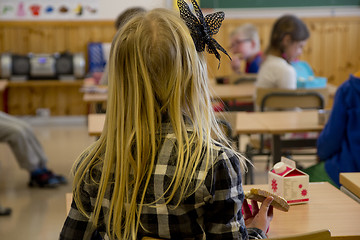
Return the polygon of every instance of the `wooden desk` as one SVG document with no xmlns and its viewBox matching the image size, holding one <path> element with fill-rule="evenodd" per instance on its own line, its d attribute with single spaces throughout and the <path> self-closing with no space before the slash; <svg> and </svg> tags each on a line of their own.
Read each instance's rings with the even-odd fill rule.
<svg viewBox="0 0 360 240">
<path fill-rule="evenodd" d="M 230 122 L 235 122 L 235 132 L 238 134 L 272 134 L 273 138 L 272 147 L 274 164 L 281 160 L 281 148 L 286 147 L 285 142 L 280 139 L 282 134 L 296 132 L 320 131 L 323 129 L 323 125 L 318 125 L 317 115 L 317 111 L 303 111 L 299 112 L 291 111 L 284 111 L 282 112 L 241 112 L 235 113 L 235 120 Z M 92 136 L 98 136 L 101 134 L 105 120 L 105 114 L 88 114 L 88 133 Z M 315 139 L 305 140 L 307 145 Z M 230 114 L 234 116 L 234 113 Z"/>
<path fill-rule="evenodd" d="M 253 97 L 255 93 L 255 84 L 250 82 L 246 82 L 248 83 L 234 84 L 217 84 L 211 83 L 210 86 L 209 86 L 212 98 L 216 100 L 219 99 L 223 100 L 223 101 L 227 100 L 238 99 L 242 101 L 248 101 L 252 102 L 253 101 Z"/>
<path fill-rule="evenodd" d="M 73 197 L 72 193 L 67 193 L 65 194 L 66 206 L 66 214 L 68 214 L 71 208 L 72 199 Z"/>
<path fill-rule="evenodd" d="M 84 93 L 83 97 L 83 101 L 87 103 L 102 103 L 107 101 L 108 94 L 106 93 Z"/>
<path fill-rule="evenodd" d="M 336 85 L 329 83 L 328 82 L 327 87 L 329 92 L 329 96 L 330 98 L 334 98 L 338 87 Z"/>
<path fill-rule="evenodd" d="M 280 161 L 281 157 L 281 150 L 282 148 L 292 144 L 291 140 L 287 141 L 283 141 L 280 139 L 281 135 L 285 133 L 308 132 L 319 132 L 323 130 L 323 125 L 318 124 L 318 113 L 315 109 L 310 111 L 289 111 L 267 112 L 241 112 L 237 113 L 235 130 L 237 134 L 252 134 L 256 133 L 263 134 L 272 134 L 273 139 L 272 144 L 273 162 L 274 164 Z M 304 139 L 301 146 L 298 147 L 306 146 L 315 144 L 315 139 Z"/>
<path fill-rule="evenodd" d="M 83 101 L 87 104 L 88 114 L 97 112 L 97 105 L 100 104 L 101 106 L 101 108 L 106 108 L 105 104 L 106 105 L 108 94 L 107 92 L 85 92 L 83 96 Z M 104 87 L 101 88 L 104 89 Z"/>
<path fill-rule="evenodd" d="M 235 84 L 218 84 L 211 82 L 209 86 L 213 99 L 218 99 L 225 100 L 236 99 L 252 101 L 255 91 L 255 87 L 254 83 L 244 83 L 233 85 Z M 90 103 L 99 103 L 106 102 L 108 94 L 106 93 L 84 93 L 83 97 L 83 101 Z"/>
<path fill-rule="evenodd" d="M 8 82 L 9 81 L 5 80 L 0 79 L 0 111 L 4 111 L 5 107 L 5 104 L 6 100 L 5 95 L 4 93 L 7 87 L 8 83 Z"/>
<path fill-rule="evenodd" d="M 105 121 L 105 118 L 106 114 L 89 114 L 88 117 L 88 134 L 91 136 L 100 136 L 102 132 Z"/>
<path fill-rule="evenodd" d="M 360 172 L 350 172 L 348 173 L 340 173 L 340 184 L 357 197 L 357 198 L 360 203 Z"/>
<path fill-rule="evenodd" d="M 359 204 L 339 190 L 328 183 L 310 183 L 309 189 L 310 199 L 309 203 L 305 204 L 291 206 L 289 212 L 284 212 L 274 209 L 274 217 L 269 230 L 268 235 L 270 238 L 286 236 L 320 230 L 323 229 L 330 229 L 332 238 L 339 239 L 343 237 L 345 239 L 350 236 L 359 236 L 360 240 L 360 204 Z M 268 185 L 244 185 L 244 191 L 250 190 L 253 187 L 268 190 Z"/>
<path fill-rule="evenodd" d="M 4 79 L 0 79 L 0 92 L 3 92 L 6 88 L 8 84 L 8 81 Z"/>
<path fill-rule="evenodd" d="M 309 189 L 310 199 L 309 203 L 305 204 L 291 206 L 289 212 L 284 212 L 274 209 L 274 217 L 269 228 L 268 236 L 272 238 L 276 237 L 280 237 L 310 232 L 325 229 L 330 229 L 332 238 L 337 239 L 346 239 L 346 237 L 354 236 L 360 236 L 360 204 L 359 204 L 337 189 L 328 183 L 310 183 Z M 252 187 L 264 189 L 268 190 L 268 185 L 244 185 L 243 187 L 245 191 L 249 191 Z M 66 193 L 66 205 L 67 213 L 70 209 L 72 198 L 72 193 Z"/>
</svg>

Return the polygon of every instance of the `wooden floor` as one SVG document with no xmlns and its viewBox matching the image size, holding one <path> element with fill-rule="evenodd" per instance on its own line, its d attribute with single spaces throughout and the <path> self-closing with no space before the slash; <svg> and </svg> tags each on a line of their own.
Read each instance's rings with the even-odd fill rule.
<svg viewBox="0 0 360 240">
<path fill-rule="evenodd" d="M 0 217 L 0 239 L 23 240 L 41 240 L 58 239 L 59 232 L 62 226 L 66 216 L 65 203 L 65 193 L 71 192 L 71 184 L 54 189 L 46 189 L 30 188 L 26 185 L 29 179 L 29 174 L 25 171 L 19 168 L 9 147 L 5 143 L 0 143 L 0 205 L 11 207 L 13 211 L 12 215 L 8 217 Z M 83 149 L 95 141 L 95 137 L 88 136 L 85 118 L 33 118 L 25 120 L 32 124 L 33 128 L 43 147 L 49 159 L 48 167 L 55 172 L 67 176 L 71 183 L 72 179 L 70 175 L 70 170 L 74 161 Z M 265 161 L 255 161 L 255 184 L 262 184 L 267 182 L 267 177 L 265 167 Z M 246 139 L 241 139 L 242 147 L 246 143 Z"/>
</svg>

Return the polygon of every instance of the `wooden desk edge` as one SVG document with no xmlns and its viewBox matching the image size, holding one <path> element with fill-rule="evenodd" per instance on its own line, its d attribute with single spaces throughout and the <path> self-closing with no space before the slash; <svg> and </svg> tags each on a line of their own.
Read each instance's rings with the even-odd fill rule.
<svg viewBox="0 0 360 240">
<path fill-rule="evenodd" d="M 72 198 L 73 197 L 72 193 L 67 193 L 65 194 L 66 206 L 66 214 L 68 214 L 71 208 Z"/>
<path fill-rule="evenodd" d="M 340 184 L 347 188 L 347 189 L 360 198 L 360 182 L 358 186 L 347 177 L 346 173 L 340 173 Z"/>
</svg>

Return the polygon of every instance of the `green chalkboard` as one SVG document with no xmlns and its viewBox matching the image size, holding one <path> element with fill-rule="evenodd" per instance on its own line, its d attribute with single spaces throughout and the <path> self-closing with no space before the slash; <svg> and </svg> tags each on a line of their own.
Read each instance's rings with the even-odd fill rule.
<svg viewBox="0 0 360 240">
<path fill-rule="evenodd" d="M 282 7 L 303 7 L 326 6 L 360 6 L 360 0 L 200 0 L 200 4 L 201 8 L 261 8 Z"/>
</svg>

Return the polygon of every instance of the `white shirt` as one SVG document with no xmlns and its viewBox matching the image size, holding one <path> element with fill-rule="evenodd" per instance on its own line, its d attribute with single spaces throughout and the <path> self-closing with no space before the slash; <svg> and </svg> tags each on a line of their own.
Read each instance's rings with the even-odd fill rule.
<svg viewBox="0 0 360 240">
<path fill-rule="evenodd" d="M 279 88 L 292 89 L 296 89 L 297 84 L 296 76 L 296 72 L 294 68 L 288 63 L 283 58 L 272 55 L 268 55 L 265 60 L 261 65 L 257 77 L 256 83 L 256 87 L 261 88 Z"/>
</svg>

